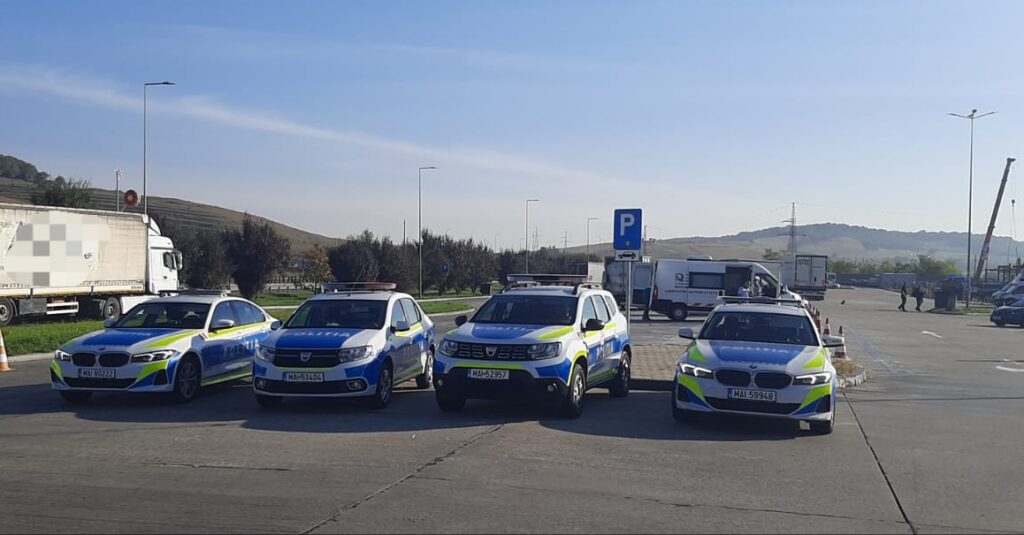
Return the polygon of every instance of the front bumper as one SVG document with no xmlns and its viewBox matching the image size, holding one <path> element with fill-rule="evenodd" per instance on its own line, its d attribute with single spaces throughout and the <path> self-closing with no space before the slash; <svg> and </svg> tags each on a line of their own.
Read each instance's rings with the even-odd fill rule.
<svg viewBox="0 0 1024 535">
<path fill-rule="evenodd" d="M 298 397 L 359 397 L 372 395 L 376 391 L 382 359 L 377 359 L 368 363 L 364 362 L 347 363 L 327 368 L 299 367 L 279 367 L 267 361 L 256 359 L 253 365 L 253 386 L 255 393 L 264 395 Z M 294 382 L 286 380 L 287 374 L 298 372 L 322 373 L 324 381 L 320 382 Z"/>
<path fill-rule="evenodd" d="M 568 390 L 567 386 L 573 360 L 561 357 L 535 361 L 497 362 L 490 360 L 458 359 L 438 355 L 435 359 L 434 372 L 434 388 L 441 394 L 447 393 L 474 399 L 520 399 L 534 401 L 549 401 L 563 398 Z M 506 380 L 483 380 L 469 378 L 470 369 L 499 369 L 508 370 L 510 377 Z"/>
<path fill-rule="evenodd" d="M 173 390 L 173 382 L 174 372 L 180 357 L 174 357 L 167 360 L 150 363 L 131 363 L 115 367 L 80 367 L 68 361 L 51 360 L 50 374 L 52 389 L 62 391 L 80 390 L 85 391 L 120 391 L 143 392 L 169 392 Z M 86 378 L 81 376 L 82 369 L 113 371 L 114 378 Z"/>
<path fill-rule="evenodd" d="M 674 381 L 674 403 L 677 408 L 698 412 L 713 413 L 727 413 L 801 420 L 830 420 L 835 403 L 836 382 L 820 385 L 793 385 L 779 389 L 763 389 L 752 386 L 743 388 L 776 392 L 776 401 L 772 402 L 730 399 L 729 394 L 730 387 L 710 378 L 704 379 L 681 374 L 677 372 Z"/>
</svg>

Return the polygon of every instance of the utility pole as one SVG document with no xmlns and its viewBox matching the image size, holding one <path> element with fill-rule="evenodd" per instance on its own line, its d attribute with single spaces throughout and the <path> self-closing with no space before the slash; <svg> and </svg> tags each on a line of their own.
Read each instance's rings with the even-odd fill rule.
<svg viewBox="0 0 1024 535">
<path fill-rule="evenodd" d="M 644 225 L 643 231 L 642 248 L 642 258 L 647 256 L 648 232 L 648 225 Z"/>
<path fill-rule="evenodd" d="M 526 199 L 526 208 L 525 237 L 525 272 L 529 275 L 529 254 L 530 250 L 529 237 L 529 207 L 531 202 L 539 202 L 539 199 Z"/>
<path fill-rule="evenodd" d="M 122 172 L 119 168 L 114 170 L 115 176 L 115 181 L 116 185 L 115 194 L 115 212 L 120 212 L 120 181 L 122 176 Z"/>
<path fill-rule="evenodd" d="M 789 237 L 789 241 L 787 249 L 787 257 L 795 257 L 797 250 L 796 216 L 795 209 L 795 203 L 793 201 L 791 211 L 791 218 L 784 221 L 790 223 Z"/>
<path fill-rule="evenodd" d="M 563 231 L 563 249 L 562 253 L 564 257 L 566 254 L 567 245 L 568 237 L 568 231 Z"/>
<path fill-rule="evenodd" d="M 974 135 L 974 120 L 983 117 L 993 114 L 997 112 L 987 112 L 980 115 L 977 114 L 977 109 L 972 109 L 970 114 L 966 115 L 962 115 L 953 113 L 947 113 L 947 115 L 970 120 L 970 145 L 969 168 L 968 221 L 967 244 L 967 264 L 965 272 L 966 286 L 965 306 L 969 308 L 972 288 L 970 269 L 972 265 L 971 248 L 973 192 L 973 157 Z"/>
<path fill-rule="evenodd" d="M 407 238 L 406 221 L 407 220 L 403 219 L 403 246 L 407 244 Z"/>
</svg>

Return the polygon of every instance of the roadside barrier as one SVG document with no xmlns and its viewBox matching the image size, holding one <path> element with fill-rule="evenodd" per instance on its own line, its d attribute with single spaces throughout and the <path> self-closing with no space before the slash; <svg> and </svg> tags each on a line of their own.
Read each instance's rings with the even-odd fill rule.
<svg viewBox="0 0 1024 535">
<path fill-rule="evenodd" d="M 2 331 L 0 331 L 0 372 L 6 372 L 13 371 L 13 368 L 10 367 L 8 363 L 8 359 L 3 338 Z"/>
</svg>

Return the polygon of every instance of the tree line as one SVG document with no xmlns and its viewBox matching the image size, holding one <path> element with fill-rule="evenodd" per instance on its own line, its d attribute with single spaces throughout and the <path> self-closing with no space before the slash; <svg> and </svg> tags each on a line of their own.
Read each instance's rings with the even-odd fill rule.
<svg viewBox="0 0 1024 535">
<path fill-rule="evenodd" d="M 960 274 L 961 270 L 952 261 L 935 259 L 927 255 L 918 255 L 917 259 L 907 262 L 888 260 L 878 262 L 868 261 L 857 261 L 838 259 L 829 261 L 829 270 L 841 275 L 857 275 L 872 276 L 884 273 L 914 273 L 923 278 L 934 279 L 941 279 L 948 275 Z"/>
</svg>

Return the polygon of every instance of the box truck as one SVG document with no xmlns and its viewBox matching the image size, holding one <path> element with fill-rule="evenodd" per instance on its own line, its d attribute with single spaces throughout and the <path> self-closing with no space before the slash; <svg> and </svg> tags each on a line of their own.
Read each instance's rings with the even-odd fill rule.
<svg viewBox="0 0 1024 535">
<path fill-rule="evenodd" d="M 809 300 L 823 300 L 828 286 L 828 256 L 824 255 L 802 254 L 796 254 L 783 262 L 780 273 L 781 282 L 791 289 Z"/>
<path fill-rule="evenodd" d="M 663 314 L 676 321 L 684 321 L 691 312 L 709 312 L 717 305 L 719 296 L 737 296 L 741 286 L 750 282 L 751 288 L 760 287 L 752 295 L 761 295 L 767 297 L 801 300 L 800 295 L 793 293 L 780 283 L 774 274 L 758 261 L 732 259 L 726 260 L 715 260 L 708 257 L 692 257 L 686 260 L 661 259 L 656 262 L 654 268 L 654 284 L 650 310 Z"/>
<path fill-rule="evenodd" d="M 8 325 L 18 317 L 35 315 L 64 316 L 77 314 L 106 319 L 118 319 L 124 310 L 153 297 L 178 292 L 178 273 L 182 266 L 182 257 L 169 238 L 160 234 L 159 227 L 146 215 L 131 213 L 0 203 L 0 326 Z"/>
</svg>

